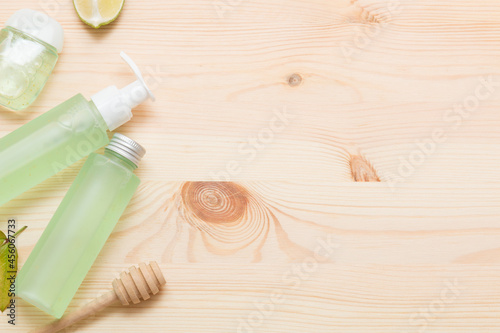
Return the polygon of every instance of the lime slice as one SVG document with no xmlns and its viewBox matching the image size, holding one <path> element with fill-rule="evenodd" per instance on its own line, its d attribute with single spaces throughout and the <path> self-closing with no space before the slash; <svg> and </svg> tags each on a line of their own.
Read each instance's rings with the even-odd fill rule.
<svg viewBox="0 0 500 333">
<path fill-rule="evenodd" d="M 74 5 L 77 13 L 82 21 L 94 28 L 98 28 L 104 25 L 106 25 L 112 22 L 117 18 L 121 11 L 123 7 L 125 0 L 74 0 Z"/>
</svg>

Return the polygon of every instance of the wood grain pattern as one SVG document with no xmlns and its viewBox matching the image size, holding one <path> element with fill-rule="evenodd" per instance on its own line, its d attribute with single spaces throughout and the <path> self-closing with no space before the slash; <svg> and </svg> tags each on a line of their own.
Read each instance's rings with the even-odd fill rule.
<svg viewBox="0 0 500 333">
<path fill-rule="evenodd" d="M 68 0 L 19 0 L 0 4 L 1 21 L 21 7 L 44 8 L 63 24 L 66 34 L 65 50 L 44 92 L 29 110 L 16 114 L 0 109 L 0 137 L 79 92 L 88 97 L 107 85 L 125 86 L 134 78 L 117 54 L 123 49 L 139 64 L 158 99 L 156 103 L 147 102 L 135 112 L 133 120 L 119 130 L 147 147 L 148 152 L 137 174 L 144 181 L 70 306 L 70 312 L 107 290 L 109 282 L 128 266 L 143 261 L 158 260 L 167 279 L 168 287 L 152 300 L 125 309 L 116 305 L 72 328 L 78 332 L 493 332 L 499 328 L 500 234 L 500 131 L 500 7 L 497 0 L 419 0 L 302 0 L 180 1 L 129 0 L 116 23 L 96 31 L 81 23 Z M 24 262 L 80 168 L 82 161 L 0 208 L 0 222 L 15 217 L 20 225 L 30 226 L 19 240 L 20 265 Z M 19 299 L 16 328 L 7 325 L 6 317 L 0 317 L 0 330 L 25 331 L 50 322 L 50 318 Z"/>
</svg>

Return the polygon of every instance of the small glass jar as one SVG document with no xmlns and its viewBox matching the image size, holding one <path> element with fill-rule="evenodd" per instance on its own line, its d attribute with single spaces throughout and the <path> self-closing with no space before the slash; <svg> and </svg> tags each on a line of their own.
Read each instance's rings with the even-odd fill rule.
<svg viewBox="0 0 500 333">
<path fill-rule="evenodd" d="M 18 111 L 26 108 L 35 101 L 43 88 L 54 68 L 58 59 L 58 53 L 62 52 L 63 40 L 63 30 L 59 23 L 43 13 L 28 9 L 24 9 L 17 12 L 8 20 L 4 29 L 0 30 L 0 104 L 12 110 Z"/>
</svg>

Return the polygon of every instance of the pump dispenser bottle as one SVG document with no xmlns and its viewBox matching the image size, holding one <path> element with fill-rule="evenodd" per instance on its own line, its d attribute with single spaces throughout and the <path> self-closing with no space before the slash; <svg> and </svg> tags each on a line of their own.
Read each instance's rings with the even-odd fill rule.
<svg viewBox="0 0 500 333">
<path fill-rule="evenodd" d="M 113 85 L 94 95 L 89 102 L 80 94 L 75 96 L 4 137 L 0 141 L 0 206 L 14 198 L 110 142 L 106 130 L 112 131 L 133 118 L 131 110 L 150 97 L 154 102 L 154 96 L 147 86 L 138 68 L 128 56 L 122 52 L 121 56 L 130 66 L 137 76 L 137 80 L 124 88 L 120 90 Z"/>
<path fill-rule="evenodd" d="M 145 153 L 144 148 L 134 141 L 123 135 L 115 134 L 103 155 L 92 153 L 87 160 L 20 272 L 16 281 L 18 295 L 35 306 L 55 317 L 60 318 L 65 311 L 132 197 L 140 182 L 139 178 L 133 173 Z"/>
</svg>

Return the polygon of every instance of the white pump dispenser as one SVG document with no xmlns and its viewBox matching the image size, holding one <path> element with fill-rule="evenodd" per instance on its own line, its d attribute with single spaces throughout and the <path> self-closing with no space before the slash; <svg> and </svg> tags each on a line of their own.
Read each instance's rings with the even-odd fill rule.
<svg viewBox="0 0 500 333">
<path fill-rule="evenodd" d="M 116 86 L 109 86 L 91 97 L 92 100 L 108 126 L 108 130 L 112 131 L 129 121 L 132 117 L 132 109 L 148 99 L 155 101 L 155 97 L 147 85 L 138 67 L 133 61 L 124 51 L 119 54 L 131 68 L 137 77 L 136 81 L 119 90 Z"/>
</svg>

